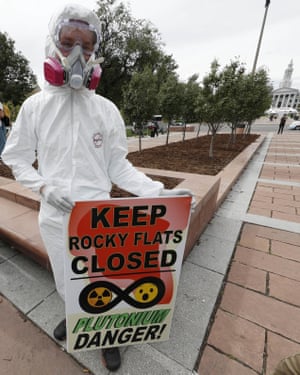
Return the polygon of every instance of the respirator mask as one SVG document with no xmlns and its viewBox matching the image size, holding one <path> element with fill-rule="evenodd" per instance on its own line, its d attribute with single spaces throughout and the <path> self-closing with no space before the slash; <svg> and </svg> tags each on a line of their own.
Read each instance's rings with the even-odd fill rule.
<svg viewBox="0 0 300 375">
<path fill-rule="evenodd" d="M 93 90 L 98 86 L 100 79 L 102 70 L 99 64 L 103 62 L 103 58 L 95 59 L 94 56 L 95 52 L 99 46 L 99 38 L 98 34 L 93 26 L 80 21 L 65 20 L 59 24 L 56 31 L 55 36 L 51 41 L 56 57 L 48 57 L 44 63 L 44 72 L 45 78 L 51 85 L 58 86 L 68 85 L 74 89 L 79 89 L 83 87 Z"/>
</svg>

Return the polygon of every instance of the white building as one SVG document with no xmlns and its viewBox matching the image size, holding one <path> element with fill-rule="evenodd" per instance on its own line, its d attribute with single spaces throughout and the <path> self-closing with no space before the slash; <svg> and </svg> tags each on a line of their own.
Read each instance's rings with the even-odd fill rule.
<svg viewBox="0 0 300 375">
<path fill-rule="evenodd" d="M 287 112 L 291 109 L 298 109 L 300 102 L 300 94 L 298 89 L 292 88 L 293 59 L 292 59 L 284 73 L 284 76 L 279 88 L 274 90 L 272 96 L 272 110 L 277 113 L 279 109 Z"/>
</svg>

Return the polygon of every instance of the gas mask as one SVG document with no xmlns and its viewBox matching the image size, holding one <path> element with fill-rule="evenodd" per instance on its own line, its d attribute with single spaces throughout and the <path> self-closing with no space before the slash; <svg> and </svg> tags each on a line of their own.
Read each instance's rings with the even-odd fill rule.
<svg viewBox="0 0 300 375">
<path fill-rule="evenodd" d="M 64 57 L 59 51 L 57 51 L 60 61 L 57 58 L 49 57 L 44 61 L 44 71 L 45 79 L 52 85 L 57 86 L 68 85 L 74 89 L 78 89 L 85 87 L 91 90 L 95 90 L 99 83 L 102 71 L 99 63 L 103 62 L 103 58 L 97 59 L 95 60 L 90 58 L 86 63 L 81 46 L 76 45 L 68 56 Z"/>
<path fill-rule="evenodd" d="M 67 85 L 76 90 L 85 87 L 92 90 L 96 89 L 99 83 L 102 71 L 100 65 L 104 58 L 94 59 L 95 52 L 99 46 L 100 40 L 99 34 L 97 30 L 93 25 L 89 24 L 84 21 L 70 19 L 62 19 L 57 25 L 54 33 L 51 37 L 50 43 L 52 52 L 50 57 L 48 57 L 44 63 L 44 72 L 45 78 L 51 85 L 58 86 Z"/>
</svg>

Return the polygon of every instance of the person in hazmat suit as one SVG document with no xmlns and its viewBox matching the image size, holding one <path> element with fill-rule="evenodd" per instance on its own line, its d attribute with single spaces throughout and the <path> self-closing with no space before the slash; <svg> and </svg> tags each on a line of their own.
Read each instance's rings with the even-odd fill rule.
<svg viewBox="0 0 300 375">
<path fill-rule="evenodd" d="M 126 158 L 128 152 L 124 122 L 116 106 L 107 99 L 94 93 L 101 77 L 100 59 L 95 58 L 100 44 L 100 22 L 95 13 L 81 6 L 69 4 L 65 6 L 51 18 L 49 25 L 49 35 L 46 42 L 46 59 L 44 63 L 45 86 L 42 91 L 30 97 L 23 103 L 2 155 L 4 161 L 12 170 L 17 181 L 41 195 L 41 204 L 39 216 L 40 232 L 49 257 L 58 293 L 64 301 L 64 261 L 65 241 L 63 231 L 63 216 L 71 212 L 75 201 L 109 199 L 112 183 L 138 196 L 158 196 L 192 194 L 189 189 L 165 189 L 162 183 L 154 181 L 136 169 Z M 120 367 L 121 359 L 118 348 L 102 349 L 102 361 L 109 370 L 114 371 Z M 66 336 L 66 324 L 65 319 L 54 329 L 54 337 L 59 340 L 64 340 Z M 37 157 L 38 169 L 31 166 Z"/>
</svg>

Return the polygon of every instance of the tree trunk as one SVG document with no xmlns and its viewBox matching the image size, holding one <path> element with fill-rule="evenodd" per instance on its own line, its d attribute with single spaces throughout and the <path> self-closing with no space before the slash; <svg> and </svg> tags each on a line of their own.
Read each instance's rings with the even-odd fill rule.
<svg viewBox="0 0 300 375">
<path fill-rule="evenodd" d="M 231 128 L 231 133 L 229 137 L 229 141 L 228 142 L 227 147 L 228 149 L 230 145 L 235 143 L 236 141 L 236 137 L 235 128 L 233 125 Z"/>
<path fill-rule="evenodd" d="M 186 124 L 184 121 L 183 130 L 183 138 L 182 140 L 184 143 L 186 131 Z"/>
<path fill-rule="evenodd" d="M 209 153 L 209 157 L 212 158 L 213 158 L 213 154 L 214 142 L 214 137 L 215 133 L 213 132 L 212 132 L 210 144 Z"/>
<path fill-rule="evenodd" d="M 143 128 L 142 124 L 139 124 L 138 127 L 139 143 L 139 151 L 143 150 L 142 149 L 142 140 L 143 132 Z"/>
<path fill-rule="evenodd" d="M 201 123 L 199 123 L 199 125 L 197 133 L 197 137 L 199 137 L 201 125 Z"/>
<path fill-rule="evenodd" d="M 167 131 L 166 141 L 166 145 L 168 145 L 169 141 L 169 137 L 170 127 L 170 122 L 168 122 Z"/>
<path fill-rule="evenodd" d="M 250 134 L 251 133 L 251 129 L 252 121 L 251 122 L 247 122 L 246 129 L 245 127 L 245 132 L 244 137 L 246 134 Z"/>
</svg>

